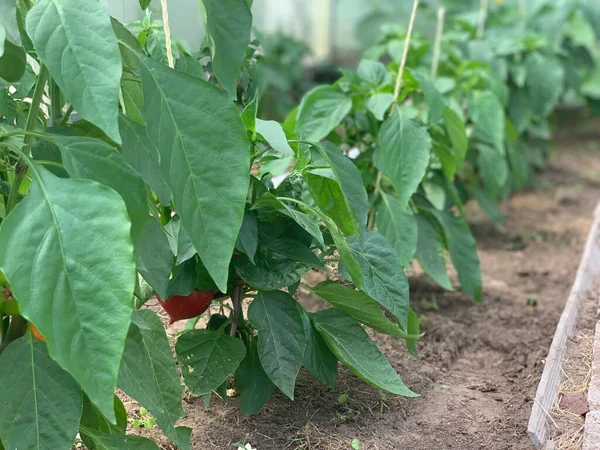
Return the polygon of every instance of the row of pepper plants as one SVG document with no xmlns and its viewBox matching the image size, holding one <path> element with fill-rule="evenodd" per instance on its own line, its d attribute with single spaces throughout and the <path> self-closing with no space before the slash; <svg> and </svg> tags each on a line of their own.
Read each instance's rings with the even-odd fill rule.
<svg viewBox="0 0 600 450">
<path fill-rule="evenodd" d="M 290 113 L 287 122 L 295 122 L 295 132 L 314 140 L 327 139 L 340 147 L 354 160 L 369 194 L 369 229 L 377 229 L 394 248 L 404 267 L 409 267 L 414 257 L 428 277 L 445 289 L 453 289 L 446 267 L 446 252 L 450 255 L 463 291 L 478 301 L 481 297 L 482 285 L 476 245 L 466 220 L 464 205 L 472 198 L 498 227 L 502 227 L 503 217 L 498 204 L 515 191 L 535 185 L 535 171 L 544 167 L 551 137 L 550 116 L 561 100 L 596 100 L 597 36 L 593 22 L 586 19 L 586 10 L 578 1 L 536 8 L 523 17 L 517 6 L 499 5 L 486 16 L 487 26 L 483 35 L 478 37 L 481 15 L 449 14 L 446 20 L 438 15 L 438 39 L 413 33 L 398 100 L 401 105 L 395 109 L 395 79 L 407 40 L 407 27 L 383 26 L 382 38 L 368 50 L 356 70 L 341 69 L 342 77 L 331 86 L 320 86 L 307 93 L 298 107 Z"/>
<path fill-rule="evenodd" d="M 334 387 L 339 361 L 371 386 L 399 395 L 414 397 L 364 328 L 405 340 L 411 354 L 420 335 L 418 319 L 409 305 L 408 283 L 404 272 L 415 255 L 425 272 L 446 289 L 452 288 L 445 266 L 445 250 L 449 252 L 463 290 L 476 299 L 481 299 L 481 279 L 476 249 L 461 207 L 469 197 L 498 200 L 508 181 L 495 179 L 494 192 L 488 179 L 489 164 L 506 161 L 511 173 L 508 145 L 522 142 L 505 131 L 510 128 L 498 86 L 512 92 L 505 80 L 497 83 L 489 66 L 472 58 L 446 33 L 436 81 L 422 72 L 429 50 L 408 52 L 408 69 L 400 71 L 395 53 L 405 40 L 403 34 L 388 33 L 356 72 L 347 71 L 337 84 L 313 89 L 283 124 L 257 118 L 261 82 L 254 67 L 262 49 L 251 38 L 252 17 L 250 0 L 203 0 L 208 36 L 200 53 L 193 54 L 163 31 L 164 24 L 148 19 L 127 27 L 110 17 L 104 5 L 93 0 L 1 0 L 0 9 L 0 109 L 1 187 L 0 263 L 3 287 L 0 303 L 0 382 L 5 388 L 0 398 L 0 448 L 69 448 L 78 434 L 88 448 L 158 448 L 146 438 L 126 435 L 127 414 L 115 391 L 117 387 L 150 411 L 167 437 L 182 449 L 190 449 L 191 429 L 176 424 L 183 415 L 181 377 L 190 393 L 208 400 L 214 391 L 224 398 L 231 382 L 239 393 L 242 414 L 256 414 L 276 389 L 293 400 L 295 380 L 302 365 L 319 381 Z M 156 294 L 172 320 L 192 319 L 176 338 L 174 358 L 158 314 L 142 305 Z M 299 287 L 309 290 L 333 307 L 309 314 L 292 296 Z M 335 267 L 346 282 L 327 281 L 312 287 L 301 282 L 307 272 Z M 205 329 L 196 328 L 196 319 L 213 303 L 224 313 L 209 315 Z M 271 167 L 290 167 L 290 173 L 275 187 Z M 390 65 L 379 63 L 382 48 L 393 53 Z M 457 19 L 465 44 L 473 30 Z M 528 74 L 527 95 L 535 84 Z"/>
</svg>

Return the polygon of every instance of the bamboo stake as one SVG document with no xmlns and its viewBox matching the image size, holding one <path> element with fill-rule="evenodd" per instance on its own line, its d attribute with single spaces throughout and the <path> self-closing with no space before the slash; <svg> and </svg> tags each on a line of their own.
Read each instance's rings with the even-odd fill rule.
<svg viewBox="0 0 600 450">
<path fill-rule="evenodd" d="M 161 0 L 161 4 L 163 23 L 166 41 L 166 48 L 167 58 L 168 64 L 170 68 L 174 68 L 174 63 L 172 49 L 171 38 L 171 34 L 168 19 L 168 11 L 167 0 Z"/>
<path fill-rule="evenodd" d="M 402 85 L 403 74 L 404 72 L 413 29 L 417 11 L 419 4 L 419 0 L 414 0 L 413 7 L 411 14 L 403 51 L 401 59 L 398 73 L 395 85 L 393 102 L 389 110 L 392 110 L 397 107 L 397 103 Z M 383 175 L 381 171 L 378 171 L 374 191 L 374 197 L 377 198 L 380 193 L 382 177 Z M 368 229 L 373 229 L 375 224 L 375 209 L 372 208 L 369 215 L 368 225 Z"/>
<path fill-rule="evenodd" d="M 480 3 L 480 14 L 479 21 L 477 29 L 477 33 L 476 35 L 477 39 L 481 39 L 483 36 L 485 28 L 485 26 L 487 18 L 488 4 L 488 0 L 481 0 Z"/>
<path fill-rule="evenodd" d="M 442 7 L 437 10 L 437 19 L 435 40 L 432 59 L 431 76 L 431 80 L 435 81 L 437 74 L 440 55 L 441 46 L 441 42 L 443 33 L 445 17 L 445 8 Z"/>
</svg>

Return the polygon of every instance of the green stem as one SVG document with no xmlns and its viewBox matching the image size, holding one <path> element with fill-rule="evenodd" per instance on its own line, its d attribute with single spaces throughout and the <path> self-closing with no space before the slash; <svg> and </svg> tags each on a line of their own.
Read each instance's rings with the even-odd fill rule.
<svg viewBox="0 0 600 450">
<path fill-rule="evenodd" d="M 74 106 L 71 104 L 63 116 L 59 124 L 61 126 L 66 125 L 74 109 Z"/>
<path fill-rule="evenodd" d="M 34 137 L 32 133 L 36 122 L 45 86 L 49 73 L 45 65 L 41 65 L 39 74 L 37 78 L 36 85 L 32 98 L 32 100 L 27 118 L 25 130 L 27 133 L 24 138 L 23 154 L 29 155 L 31 144 Z M 7 216 L 16 204 L 21 184 L 26 176 L 28 167 L 25 159 L 21 156 L 15 167 L 15 177 L 5 207 L 5 213 Z"/>
<path fill-rule="evenodd" d="M 61 118 L 62 112 L 62 105 L 60 100 L 61 94 L 60 89 L 56 83 L 52 78 L 49 82 L 49 90 L 51 102 L 50 117 L 50 122 L 52 126 L 56 126 Z"/>
</svg>

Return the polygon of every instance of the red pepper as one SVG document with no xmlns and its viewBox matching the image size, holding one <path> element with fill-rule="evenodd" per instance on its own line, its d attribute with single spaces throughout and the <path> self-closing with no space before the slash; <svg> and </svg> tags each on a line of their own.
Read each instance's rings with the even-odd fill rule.
<svg viewBox="0 0 600 450">
<path fill-rule="evenodd" d="M 170 325 L 177 321 L 197 317 L 206 311 L 210 305 L 213 299 L 213 291 L 204 291 L 194 290 L 189 296 L 173 296 L 164 301 L 159 298 L 159 302 L 163 308 L 168 313 L 170 320 Z"/>
</svg>

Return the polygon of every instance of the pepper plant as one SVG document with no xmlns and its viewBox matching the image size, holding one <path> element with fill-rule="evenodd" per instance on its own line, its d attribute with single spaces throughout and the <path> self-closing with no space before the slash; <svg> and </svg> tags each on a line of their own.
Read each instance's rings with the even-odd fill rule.
<svg viewBox="0 0 600 450">
<path fill-rule="evenodd" d="M 258 119 L 256 95 L 247 95 L 240 80 L 248 72 L 252 18 L 249 0 L 203 0 L 210 46 L 210 65 L 180 50 L 171 66 L 172 48 L 159 53 L 149 34 L 158 34 L 156 22 L 134 34 L 107 13 L 105 5 L 94 0 L 3 0 L 0 4 L 1 158 L 0 263 L 3 289 L 0 304 L 0 385 L 0 444 L 6 448 L 70 448 L 78 432 L 87 448 L 158 448 L 148 439 L 124 435 L 128 417 L 116 392 L 117 387 L 149 411 L 169 439 L 182 449 L 190 449 L 191 430 L 176 423 L 183 416 L 181 375 L 191 395 L 209 397 L 215 390 L 223 395 L 230 383 L 238 390 L 243 414 L 256 414 L 276 389 L 293 400 L 295 380 L 302 365 L 320 381 L 334 387 L 339 361 L 371 386 L 402 396 L 414 397 L 363 327 L 406 340 L 411 353 L 419 336 L 418 320 L 409 306 L 408 284 L 395 246 L 367 226 L 369 203 L 359 170 L 333 143 L 321 142 L 314 136 L 293 135 L 288 125 Z M 339 265 L 350 283 L 301 284 L 333 307 L 309 314 L 292 296 L 308 271 Z M 213 314 L 200 329 L 194 319 L 176 339 L 176 361 L 158 314 L 143 304 L 156 293 L 173 321 L 202 313 L 211 299 L 228 314 Z M 258 169 L 266 163 L 290 157 L 292 173 L 277 187 Z"/>
</svg>

